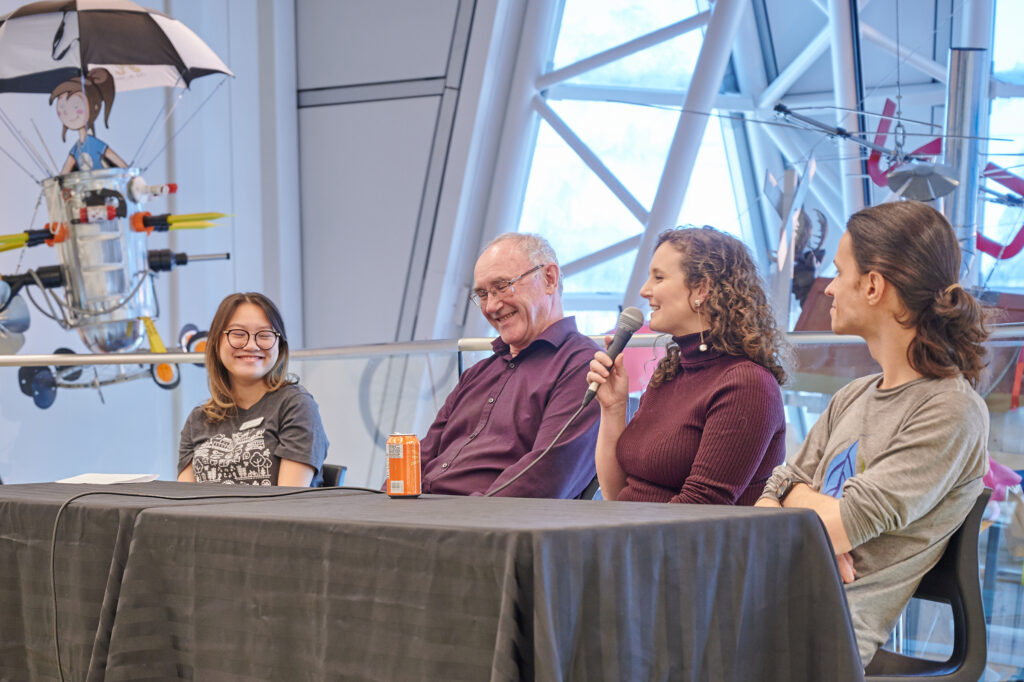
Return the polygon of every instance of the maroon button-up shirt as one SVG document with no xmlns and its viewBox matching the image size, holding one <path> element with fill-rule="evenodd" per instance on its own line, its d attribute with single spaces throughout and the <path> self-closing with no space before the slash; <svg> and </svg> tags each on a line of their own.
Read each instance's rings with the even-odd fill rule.
<svg viewBox="0 0 1024 682">
<path fill-rule="evenodd" d="M 598 347 L 592 340 L 578 332 L 574 318 L 568 316 L 551 325 L 515 357 L 500 337 L 493 342 L 494 354 L 466 371 L 448 398 L 421 443 L 422 484 L 424 493 L 479 495 L 502 485 L 536 459 L 579 407 L 587 387 L 585 379 L 589 363 Z M 497 495 L 515 497 L 573 498 L 579 495 L 595 475 L 594 451 L 598 429 L 599 411 L 596 401 L 586 408 L 539 463 Z"/>
</svg>

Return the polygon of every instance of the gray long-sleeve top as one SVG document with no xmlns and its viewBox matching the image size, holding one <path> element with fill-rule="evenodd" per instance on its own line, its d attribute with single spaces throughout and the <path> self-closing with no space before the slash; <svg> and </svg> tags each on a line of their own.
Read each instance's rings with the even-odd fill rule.
<svg viewBox="0 0 1024 682">
<path fill-rule="evenodd" d="M 888 390 L 877 389 L 881 374 L 855 380 L 837 392 L 792 460 L 776 468 L 764 491 L 772 495 L 786 475 L 805 482 L 815 490 L 840 497 L 840 517 L 851 544 L 857 580 L 845 586 L 862 662 L 867 665 L 887 636 L 924 574 L 936 564 L 953 532 L 960 526 L 981 491 L 987 463 L 988 411 L 984 402 L 964 378 L 919 379 Z"/>
</svg>

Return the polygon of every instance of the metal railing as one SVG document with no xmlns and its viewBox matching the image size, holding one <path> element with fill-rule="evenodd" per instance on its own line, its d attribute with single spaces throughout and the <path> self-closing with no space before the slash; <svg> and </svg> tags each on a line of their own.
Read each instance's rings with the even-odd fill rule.
<svg viewBox="0 0 1024 682">
<path fill-rule="evenodd" d="M 493 338 L 483 337 L 464 337 L 466 338 L 368 344 L 295 350 L 290 353 L 293 360 L 323 360 L 343 358 L 365 358 L 404 355 L 420 355 L 437 353 L 490 351 Z M 195 352 L 137 353 L 117 354 L 48 354 L 0 355 L 0 367 L 118 365 L 167 363 L 171 364 L 204 363 L 204 354 Z M 789 342 L 794 346 L 813 345 L 856 345 L 865 343 L 859 336 L 841 336 L 826 332 L 794 332 L 786 335 Z M 1024 323 L 994 325 L 989 343 L 1002 341 L 1009 345 L 1024 340 Z M 667 334 L 635 334 L 628 347 L 652 347 L 669 339 Z M 596 342 L 602 343 L 605 335 L 591 335 Z"/>
</svg>

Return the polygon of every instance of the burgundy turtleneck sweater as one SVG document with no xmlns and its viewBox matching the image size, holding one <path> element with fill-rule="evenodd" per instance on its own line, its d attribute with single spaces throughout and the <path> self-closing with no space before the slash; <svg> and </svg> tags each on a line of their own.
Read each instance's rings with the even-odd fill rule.
<svg viewBox="0 0 1024 682">
<path fill-rule="evenodd" d="M 785 418 L 780 388 L 770 371 L 743 356 L 735 356 L 713 349 L 701 353 L 698 333 L 673 339 L 680 349 L 681 369 L 673 379 L 657 387 L 649 387 L 641 399 L 639 409 L 617 441 L 616 456 L 628 482 L 616 499 L 630 501 L 752 505 L 760 496 L 773 469 L 785 460 Z"/>
</svg>

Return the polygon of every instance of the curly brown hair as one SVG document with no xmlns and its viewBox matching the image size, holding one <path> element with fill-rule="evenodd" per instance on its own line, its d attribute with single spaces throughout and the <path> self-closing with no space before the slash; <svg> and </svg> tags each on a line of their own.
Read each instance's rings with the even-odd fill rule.
<svg viewBox="0 0 1024 682">
<path fill-rule="evenodd" d="M 732 355 L 744 356 L 767 369 L 781 386 L 788 380 L 786 366 L 791 364 L 792 350 L 776 323 L 755 264 L 746 247 L 737 239 L 710 226 L 698 227 L 672 228 L 659 234 L 656 249 L 666 242 L 679 252 L 681 269 L 691 290 L 705 288 L 707 292 L 700 305 L 700 312 L 707 315 L 711 330 L 705 334 L 705 342 L 711 347 Z M 669 344 L 666 355 L 659 363 L 649 384 L 655 387 L 674 378 L 680 369 L 680 350 L 675 344 Z"/>
</svg>

